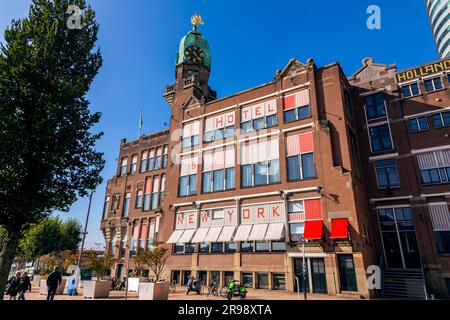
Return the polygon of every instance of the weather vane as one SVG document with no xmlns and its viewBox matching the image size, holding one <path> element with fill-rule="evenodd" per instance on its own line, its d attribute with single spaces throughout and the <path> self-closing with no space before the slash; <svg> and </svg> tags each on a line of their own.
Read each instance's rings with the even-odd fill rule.
<svg viewBox="0 0 450 320">
<path fill-rule="evenodd" d="M 204 25 L 204 21 L 203 23 L 202 18 L 198 13 L 199 12 L 195 12 L 194 16 L 191 19 L 191 24 L 194 25 L 194 30 L 197 30 L 197 27 L 200 26 Z"/>
</svg>

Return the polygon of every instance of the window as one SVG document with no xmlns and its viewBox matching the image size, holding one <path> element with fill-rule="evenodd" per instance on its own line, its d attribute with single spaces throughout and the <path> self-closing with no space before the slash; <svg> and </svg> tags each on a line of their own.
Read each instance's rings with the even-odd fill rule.
<svg viewBox="0 0 450 320">
<path fill-rule="evenodd" d="M 293 242 L 297 242 L 301 241 L 302 238 L 304 233 L 304 222 L 300 222 L 302 223 L 293 223 L 289 225 L 290 229 L 290 241 Z"/>
<path fill-rule="evenodd" d="M 286 250 L 286 245 L 285 241 L 272 241 L 271 246 L 271 251 L 274 252 L 285 252 Z"/>
<path fill-rule="evenodd" d="M 200 244 L 199 248 L 199 252 L 202 253 L 209 253 L 210 249 L 210 248 L 209 244 L 205 243 L 201 244 Z"/>
<path fill-rule="evenodd" d="M 153 181 L 152 197 L 151 206 L 151 210 L 155 210 L 158 208 L 159 204 L 158 200 L 159 196 L 159 177 L 155 177 Z"/>
<path fill-rule="evenodd" d="M 316 173 L 314 159 L 314 154 L 313 133 L 306 133 L 308 134 L 295 135 L 287 137 L 286 141 L 287 155 L 288 181 L 292 181 L 316 178 Z"/>
<path fill-rule="evenodd" d="M 155 151 L 153 148 L 152 151 L 151 149 L 149 153 L 148 166 L 148 171 L 152 171 L 154 169 L 155 163 Z"/>
<path fill-rule="evenodd" d="M 283 99 L 284 122 L 287 123 L 311 117 L 310 102 L 309 90 L 305 90 L 301 92 L 293 95 L 288 96 Z"/>
<path fill-rule="evenodd" d="M 235 185 L 235 172 L 234 168 L 235 162 L 235 152 L 234 147 L 224 149 L 218 149 L 205 151 L 203 155 L 203 165 L 202 186 L 202 192 L 205 193 L 217 192 L 227 190 L 234 189 Z"/>
<path fill-rule="evenodd" d="M 130 169 L 130 174 L 132 175 L 136 172 L 137 168 L 137 162 L 138 160 L 137 155 L 133 155 L 132 157 L 132 161 Z"/>
<path fill-rule="evenodd" d="M 373 153 L 385 151 L 394 149 L 393 148 L 390 133 L 389 125 L 387 124 L 382 124 L 384 125 L 374 126 L 369 128 L 370 138 L 372 150 Z"/>
<path fill-rule="evenodd" d="M 242 108 L 241 113 L 241 129 L 244 133 L 257 130 L 273 127 L 278 125 L 276 99 L 265 102 L 256 105 Z"/>
<path fill-rule="evenodd" d="M 129 213 L 130 203 L 131 197 L 131 193 L 126 193 L 125 195 L 123 208 L 122 215 L 124 218 L 128 217 Z"/>
<path fill-rule="evenodd" d="M 149 222 L 149 231 L 147 241 L 147 251 L 152 250 L 155 236 L 156 220 L 155 218 L 151 218 Z"/>
<path fill-rule="evenodd" d="M 164 198 L 165 192 L 166 176 L 164 175 L 162 175 L 161 178 L 160 196 L 160 202 L 162 205 Z"/>
<path fill-rule="evenodd" d="M 269 252 L 271 247 L 269 242 L 265 241 L 258 241 L 260 242 L 256 242 L 256 252 Z"/>
<path fill-rule="evenodd" d="M 392 159 L 383 160 L 375 161 L 376 175 L 377 173 L 378 188 L 380 189 L 391 188 L 400 186 L 399 178 L 397 170 L 396 160 Z"/>
<path fill-rule="evenodd" d="M 411 84 L 402 86 L 403 97 L 406 97 L 404 98 L 415 96 L 420 94 L 418 83 L 413 83 Z"/>
<path fill-rule="evenodd" d="M 224 251 L 227 253 L 234 253 L 238 250 L 237 249 L 236 243 L 232 242 L 228 243 L 225 243 L 225 247 Z"/>
<path fill-rule="evenodd" d="M 220 140 L 227 138 L 233 137 L 235 133 L 235 112 L 230 112 L 230 113 L 219 115 L 220 116 L 209 117 L 206 119 L 205 124 L 204 142 L 207 143 Z"/>
<path fill-rule="evenodd" d="M 165 146 L 164 149 L 162 164 L 162 168 L 167 168 L 168 160 L 168 146 Z"/>
<path fill-rule="evenodd" d="M 446 183 L 449 181 L 450 177 L 450 167 L 446 167 L 448 168 L 441 168 L 429 169 L 421 170 L 422 183 L 425 185 L 430 184 L 437 184 Z"/>
<path fill-rule="evenodd" d="M 272 275 L 273 281 L 273 289 L 276 290 L 286 290 L 286 281 L 285 274 L 279 273 L 275 273 Z"/>
<path fill-rule="evenodd" d="M 386 111 L 384 98 L 384 94 L 382 93 L 377 93 L 379 94 L 372 95 L 365 97 L 365 104 L 367 119 L 371 120 L 384 117 L 386 116 Z"/>
<path fill-rule="evenodd" d="M 152 188 L 152 180 L 149 178 L 147 178 L 145 186 L 144 194 L 143 209 L 145 211 L 149 211 L 150 209 L 150 204 Z"/>
<path fill-rule="evenodd" d="M 143 151 L 142 154 L 141 158 L 141 162 L 140 171 L 141 173 L 146 172 L 147 168 L 148 152 L 149 151 Z"/>
<path fill-rule="evenodd" d="M 160 146 L 158 149 L 157 147 L 155 162 L 154 169 L 157 170 L 161 168 L 162 162 L 161 164 L 162 158 L 162 149 Z"/>
<path fill-rule="evenodd" d="M 224 274 L 224 283 L 228 286 L 231 281 L 234 280 L 234 272 L 229 271 L 225 271 Z"/>
<path fill-rule="evenodd" d="M 409 131 L 412 132 L 417 132 L 427 130 L 429 129 L 428 122 L 426 117 L 416 117 L 418 118 L 413 118 L 409 120 Z"/>
<path fill-rule="evenodd" d="M 141 229 L 139 241 L 139 250 L 141 251 L 145 250 L 146 245 L 147 233 L 147 224 L 145 223 L 143 223 L 141 227 Z"/>
<path fill-rule="evenodd" d="M 223 243 L 219 242 L 220 243 L 212 243 L 211 246 L 211 253 L 223 253 Z"/>
<path fill-rule="evenodd" d="M 269 289 L 268 274 L 269 273 L 259 273 L 258 271 L 257 276 L 257 284 L 256 288 L 259 289 Z"/>
<path fill-rule="evenodd" d="M 191 122 L 188 124 L 184 125 L 183 129 L 182 138 L 182 148 L 188 148 L 196 146 L 199 144 L 200 125 L 200 121 L 193 121 L 195 122 Z"/>
<path fill-rule="evenodd" d="M 194 155 L 184 156 L 181 159 L 180 171 L 179 186 L 179 196 L 181 197 L 193 195 L 197 193 L 196 189 L 197 181 L 197 164 L 198 154 L 192 154 Z"/>
<path fill-rule="evenodd" d="M 122 176 L 126 175 L 127 169 L 127 160 L 128 162 L 127 158 L 122 158 L 122 160 L 120 170 L 120 176 Z"/>
<path fill-rule="evenodd" d="M 239 251 L 244 252 L 253 252 L 254 250 L 253 242 L 241 242 L 241 250 Z"/>
<path fill-rule="evenodd" d="M 185 244 L 185 253 L 187 254 L 196 252 L 195 251 L 196 246 L 193 244 Z"/>
<path fill-rule="evenodd" d="M 108 195 L 105 199 L 102 215 L 102 219 L 105 220 L 107 218 L 107 214 L 109 207 L 110 198 Z"/>
<path fill-rule="evenodd" d="M 279 149 L 278 138 L 274 138 L 270 140 L 256 142 L 252 141 L 249 143 L 241 143 L 241 183 L 242 187 L 251 187 L 271 184 L 280 182 L 279 163 Z"/>
<path fill-rule="evenodd" d="M 242 273 L 242 282 L 244 286 L 244 287 L 249 288 L 253 288 L 253 273 Z"/>
<path fill-rule="evenodd" d="M 143 192 L 142 190 L 138 190 L 137 192 L 136 199 L 135 207 L 138 209 L 142 208 L 143 202 Z"/>
<path fill-rule="evenodd" d="M 439 254 L 450 254 L 450 231 L 436 231 L 435 234 L 438 251 Z"/>
<path fill-rule="evenodd" d="M 422 178 L 422 183 L 425 185 L 446 183 L 450 183 L 450 149 L 445 149 L 428 152 L 420 153 L 416 155 L 418 164 L 420 169 L 420 173 Z"/>
<path fill-rule="evenodd" d="M 433 115 L 433 123 L 434 127 L 438 128 L 440 127 L 449 126 L 450 124 L 450 111 L 445 112 L 436 114 Z"/>
<path fill-rule="evenodd" d="M 424 83 L 426 92 L 430 92 L 438 90 L 443 88 L 442 79 L 439 77 L 435 77 L 437 78 L 428 79 L 424 80 Z"/>
<path fill-rule="evenodd" d="M 116 194 L 113 196 L 113 200 L 111 210 L 113 212 L 117 211 L 119 207 L 120 199 L 120 194 Z"/>
</svg>

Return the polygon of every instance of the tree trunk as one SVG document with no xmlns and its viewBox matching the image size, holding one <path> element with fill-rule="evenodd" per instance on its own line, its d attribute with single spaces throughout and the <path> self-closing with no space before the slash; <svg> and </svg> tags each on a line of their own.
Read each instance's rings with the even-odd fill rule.
<svg viewBox="0 0 450 320">
<path fill-rule="evenodd" d="M 3 301 L 6 285 L 11 267 L 15 256 L 19 241 L 19 232 L 12 230 L 7 230 L 8 232 L 7 237 L 4 239 L 2 251 L 0 253 L 0 301 Z"/>
</svg>

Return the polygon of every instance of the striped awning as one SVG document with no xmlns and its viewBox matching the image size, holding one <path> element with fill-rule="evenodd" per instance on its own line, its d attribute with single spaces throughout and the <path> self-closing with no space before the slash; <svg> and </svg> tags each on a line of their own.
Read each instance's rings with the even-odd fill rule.
<svg viewBox="0 0 450 320">
<path fill-rule="evenodd" d="M 197 229 L 188 229 L 184 231 L 184 232 L 181 236 L 177 242 L 177 243 L 181 244 L 190 243 L 191 240 L 196 230 Z"/>
<path fill-rule="evenodd" d="M 208 233 L 205 238 L 205 242 L 211 243 L 216 242 L 221 232 L 223 227 L 213 227 L 209 229 Z"/>
<path fill-rule="evenodd" d="M 430 203 L 429 206 L 430 215 L 434 231 L 450 231 L 450 215 L 447 203 L 438 203 L 434 204 Z"/>
<path fill-rule="evenodd" d="M 254 224 L 248 239 L 250 241 L 261 241 L 265 240 L 266 233 L 268 228 L 268 224 Z"/>
<path fill-rule="evenodd" d="M 234 237 L 234 241 L 247 241 L 249 237 L 252 227 L 252 225 L 240 225 Z"/>
<path fill-rule="evenodd" d="M 192 243 L 203 243 L 205 240 L 207 234 L 209 230 L 209 228 L 201 228 L 197 229 L 193 238 L 191 242 Z"/>
<path fill-rule="evenodd" d="M 166 243 L 170 244 L 174 244 L 177 243 L 180 238 L 184 232 L 184 230 L 175 230 L 169 238 Z"/>
<path fill-rule="evenodd" d="M 232 240 L 233 235 L 236 229 L 236 227 L 234 226 L 226 226 L 224 227 L 223 227 L 222 231 L 217 240 L 219 242 L 231 242 Z"/>
<path fill-rule="evenodd" d="M 283 223 L 271 223 L 273 224 L 269 224 L 266 235 L 264 240 L 268 241 L 271 240 L 275 241 L 280 240 L 282 240 L 285 235 L 284 233 L 285 229 L 285 224 Z"/>
</svg>

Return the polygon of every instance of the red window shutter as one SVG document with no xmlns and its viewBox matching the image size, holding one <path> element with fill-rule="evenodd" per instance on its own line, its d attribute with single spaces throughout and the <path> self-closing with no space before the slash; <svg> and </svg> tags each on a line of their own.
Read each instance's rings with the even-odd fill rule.
<svg viewBox="0 0 450 320">
<path fill-rule="evenodd" d="M 331 231 L 331 239 L 347 239 L 348 237 L 348 221 L 347 217 L 342 219 L 334 219 L 332 220 Z"/>
<path fill-rule="evenodd" d="M 321 220 L 317 220 L 315 221 L 306 221 L 305 224 L 304 235 L 304 239 L 309 240 L 319 240 L 322 238 L 323 230 L 323 221 Z"/>
<path fill-rule="evenodd" d="M 312 132 L 310 133 L 300 135 L 300 149 L 301 153 L 307 153 L 312 152 L 314 151 L 313 134 Z"/>
<path fill-rule="evenodd" d="M 141 227 L 140 241 L 141 240 L 146 240 L 147 236 L 147 224 L 143 224 Z"/>
<path fill-rule="evenodd" d="M 151 179 L 147 179 L 145 189 L 145 193 L 148 194 L 152 192 L 152 181 Z"/>
<path fill-rule="evenodd" d="M 284 110 L 288 110 L 292 109 L 296 107 L 295 100 L 295 95 L 293 95 L 284 98 Z"/>
<path fill-rule="evenodd" d="M 322 210 L 321 201 L 320 199 L 314 199 L 312 200 L 306 200 L 304 201 L 306 217 L 306 220 L 322 220 L 323 218 L 323 214 Z"/>
</svg>

